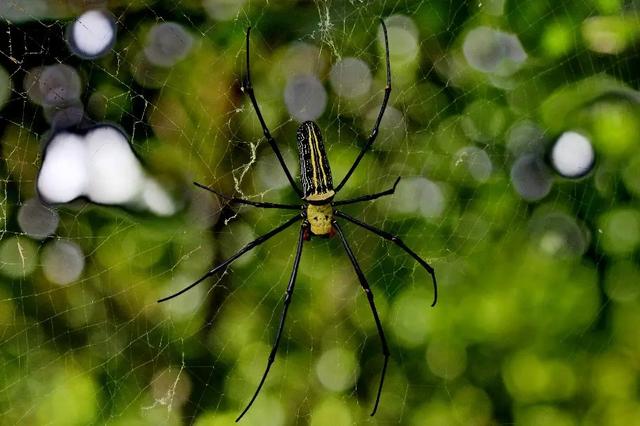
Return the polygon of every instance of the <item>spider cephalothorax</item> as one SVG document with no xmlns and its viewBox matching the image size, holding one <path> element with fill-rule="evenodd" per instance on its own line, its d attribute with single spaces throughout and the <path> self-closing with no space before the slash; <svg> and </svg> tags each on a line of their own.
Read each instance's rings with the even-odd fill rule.
<svg viewBox="0 0 640 426">
<path fill-rule="evenodd" d="M 333 206 L 329 203 L 320 205 L 310 204 L 306 205 L 306 215 L 310 230 L 313 235 L 320 236 L 333 236 L 335 232 L 333 229 Z"/>
<path fill-rule="evenodd" d="M 335 209 L 338 206 L 373 200 L 380 197 L 393 194 L 400 178 L 396 180 L 392 188 L 381 192 L 346 200 L 334 201 L 334 197 L 348 180 L 365 154 L 377 137 L 380 123 L 388 102 L 391 89 L 391 78 L 387 32 L 385 24 L 381 21 L 384 36 L 386 67 L 386 84 L 383 101 L 371 134 L 349 170 L 337 186 L 333 187 L 331 171 L 319 127 L 312 121 L 303 122 L 298 129 L 297 138 L 301 172 L 302 190 L 298 187 L 285 163 L 280 151 L 264 120 L 255 97 L 250 76 L 249 43 L 250 27 L 247 31 L 246 46 L 247 76 L 242 89 L 248 94 L 267 140 L 274 152 L 292 188 L 303 201 L 302 205 L 279 204 L 266 202 L 258 202 L 240 198 L 227 196 L 209 187 L 196 183 L 200 187 L 231 201 L 263 208 L 298 210 L 297 215 L 248 244 L 235 254 L 209 271 L 194 283 L 171 295 L 158 301 L 162 302 L 177 297 L 224 268 L 243 254 L 297 222 L 302 221 L 299 234 L 292 272 L 284 299 L 284 304 L 274 344 L 269 355 L 266 368 L 253 396 L 236 421 L 240 420 L 249 409 L 257 397 L 265 381 L 275 357 L 281 339 L 286 317 L 293 293 L 304 242 L 310 239 L 310 234 L 323 237 L 338 235 L 360 283 L 365 293 L 372 312 L 381 344 L 384 361 L 374 406 L 371 415 L 375 414 L 379 403 L 390 352 L 374 301 L 373 293 L 337 221 L 340 218 L 364 228 L 385 239 L 394 243 L 411 256 L 431 275 L 434 289 L 433 307 L 437 299 L 437 285 L 433 268 L 408 247 L 397 237 Z"/>
</svg>

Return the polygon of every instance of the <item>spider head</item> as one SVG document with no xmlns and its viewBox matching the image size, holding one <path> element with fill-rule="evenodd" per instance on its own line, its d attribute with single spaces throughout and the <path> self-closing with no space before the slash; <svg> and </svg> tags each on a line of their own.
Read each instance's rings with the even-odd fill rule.
<svg viewBox="0 0 640 426">
<path fill-rule="evenodd" d="M 320 205 L 308 204 L 306 211 L 306 218 L 308 222 L 311 233 L 317 236 L 331 236 L 333 229 L 332 223 L 333 221 L 333 209 L 331 204 L 326 204 Z"/>
<path fill-rule="evenodd" d="M 330 201 L 336 193 L 333 188 L 331 171 L 324 147 L 321 131 L 315 122 L 311 121 L 306 121 L 299 126 L 297 133 L 297 141 L 301 171 L 301 181 L 303 189 L 303 199 L 311 203 L 320 204 Z"/>
</svg>

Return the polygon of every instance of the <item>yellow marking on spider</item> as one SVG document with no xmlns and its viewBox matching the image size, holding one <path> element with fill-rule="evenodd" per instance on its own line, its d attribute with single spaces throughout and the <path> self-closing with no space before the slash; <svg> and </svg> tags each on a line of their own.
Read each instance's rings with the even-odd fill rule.
<svg viewBox="0 0 640 426">
<path fill-rule="evenodd" d="M 315 148 L 312 142 L 314 131 L 312 126 L 309 133 L 309 142 L 308 140 L 310 151 L 310 155 L 312 166 L 312 176 L 313 186 L 316 190 L 316 194 L 318 186 L 317 167 L 316 160 Z"/>
<path fill-rule="evenodd" d="M 319 140 L 316 133 L 314 128 L 313 127 L 311 133 L 314 140 L 314 149 L 318 156 L 318 163 L 322 177 L 323 184 L 326 188 L 328 182 L 327 181 L 326 171 L 325 171 L 324 167 L 324 163 L 322 160 L 320 153 L 321 151 L 319 145 Z M 320 186 L 316 185 L 316 189 Z"/>
</svg>

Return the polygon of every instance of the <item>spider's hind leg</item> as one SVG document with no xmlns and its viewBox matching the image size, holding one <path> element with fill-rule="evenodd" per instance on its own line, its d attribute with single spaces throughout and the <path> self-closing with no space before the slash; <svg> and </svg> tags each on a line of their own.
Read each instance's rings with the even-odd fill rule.
<svg viewBox="0 0 640 426">
<path fill-rule="evenodd" d="M 287 289 L 285 293 L 283 310 L 281 314 L 280 321 L 274 344 L 268 358 L 267 365 L 259 384 L 251 399 L 245 408 L 235 421 L 237 422 L 243 417 L 253 404 L 259 394 L 274 361 L 281 338 L 288 310 L 292 297 L 302 252 L 303 244 L 305 240 L 305 232 L 308 232 L 308 225 L 306 221 L 304 221 L 301 227 L 298 240 L 296 253 L 292 271 Z"/>
<path fill-rule="evenodd" d="M 339 225 L 334 220 L 333 224 L 337 234 L 340 238 L 354 269 L 362 287 L 367 297 L 375 322 L 381 343 L 384 360 L 379 385 L 375 402 L 371 415 L 372 417 L 376 412 L 379 404 L 390 353 L 380 319 L 375 305 L 373 293 L 343 233 Z"/>
<path fill-rule="evenodd" d="M 392 242 L 398 246 L 417 261 L 431 276 L 433 285 L 434 295 L 432 307 L 436 305 L 438 297 L 438 287 L 434 268 L 429 265 L 426 261 L 419 256 L 412 250 L 398 237 L 368 224 L 342 212 L 335 209 L 334 214 L 370 231 L 379 236 L 387 240 Z"/>
</svg>

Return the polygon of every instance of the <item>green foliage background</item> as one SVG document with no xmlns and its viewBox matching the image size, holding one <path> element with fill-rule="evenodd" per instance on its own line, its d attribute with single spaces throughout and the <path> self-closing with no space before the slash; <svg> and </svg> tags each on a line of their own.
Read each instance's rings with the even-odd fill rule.
<svg viewBox="0 0 640 426">
<path fill-rule="evenodd" d="M 410 17 L 418 29 L 418 55 L 406 63 L 392 53 L 394 88 L 390 104 L 406 115 L 406 129 L 391 150 L 373 150 L 345 189 L 343 198 L 386 189 L 397 176 L 423 176 L 439 184 L 447 198 L 440 216 L 397 212 L 391 199 L 345 210 L 400 236 L 435 267 L 441 287 L 439 304 L 432 309 L 430 280 L 407 256 L 374 236 L 345 225 L 357 255 L 372 284 L 393 352 L 379 413 L 369 417 L 383 359 L 370 310 L 338 241 L 314 240 L 305 247 L 298 284 L 280 352 L 262 394 L 242 423 L 252 425 L 328 424 L 485 425 L 639 425 L 640 312 L 638 248 L 640 244 L 640 126 L 638 102 L 638 2 L 617 0 L 504 1 L 504 14 L 491 13 L 503 3 L 446 0 L 361 2 L 249 1 L 231 21 L 216 22 L 206 16 L 199 1 L 109 1 L 107 6 L 118 19 L 119 35 L 114 53 L 95 61 L 81 61 L 64 50 L 64 26 L 86 7 L 82 2 L 10 1 L 2 25 L 0 83 L 11 88 L 0 113 L 2 159 L 0 186 L 0 414 L 3 424 L 195 424 L 199 426 L 231 424 L 251 395 L 263 369 L 274 334 L 292 260 L 295 229 L 276 237 L 222 275 L 164 306 L 154 302 L 194 280 L 247 241 L 286 220 L 286 213 L 225 206 L 189 185 L 193 179 L 233 193 L 237 178 L 244 193 L 271 201 L 296 202 L 289 188 L 268 190 L 256 170 L 273 156 L 261 135 L 250 105 L 239 89 L 246 27 L 253 24 L 253 69 L 256 91 L 270 126 L 282 146 L 294 153 L 296 122 L 289 117 L 284 102 L 287 48 L 296 40 L 316 45 L 329 65 L 342 56 L 357 56 L 369 64 L 375 77 L 366 106 L 379 104 L 384 83 L 377 17 L 401 14 Z M 21 204 L 35 195 L 35 179 L 41 157 L 39 139 L 48 130 L 41 111 L 27 100 L 21 84 L 27 67 L 22 60 L 39 65 L 65 61 L 81 70 L 85 94 L 104 100 L 88 110 L 93 119 L 119 122 L 132 136 L 132 144 L 147 168 L 169 188 L 182 209 L 174 216 L 163 219 L 139 212 L 78 202 L 57 208 L 62 219 L 55 235 L 41 242 L 22 234 L 15 217 Z M 513 125 L 527 119 L 543 129 L 546 148 L 565 130 L 579 130 L 590 137 L 597 155 L 595 170 L 580 181 L 555 177 L 552 191 L 541 201 L 527 202 L 514 190 L 509 173 L 515 159 L 506 146 Z M 502 79 L 471 69 L 461 52 L 465 34 L 481 24 L 517 35 L 529 57 L 521 69 Z M 329 104 L 320 121 L 336 178 L 343 176 L 362 144 L 368 127 L 361 105 L 351 105 L 329 90 Z M 141 69 L 136 63 L 147 30 L 157 21 L 179 21 L 197 40 L 188 57 L 169 71 Z M 63 287 L 50 283 L 41 271 L 40 251 L 57 239 L 71 239 L 84 250 L 86 267 L 79 281 Z M 466 145 L 484 148 L 494 164 L 490 178 L 480 184 L 458 165 L 457 151 Z M 576 254 L 563 234 L 536 227 L 536 218 L 551 212 L 574 218 L 587 247 Z M 41 54 L 23 58 L 12 56 L 21 41 Z M 193 220 L 193 208 L 208 204 L 204 221 Z M 616 51 L 601 52 L 603 39 Z"/>
</svg>

